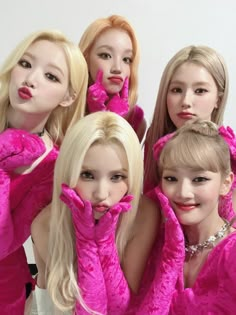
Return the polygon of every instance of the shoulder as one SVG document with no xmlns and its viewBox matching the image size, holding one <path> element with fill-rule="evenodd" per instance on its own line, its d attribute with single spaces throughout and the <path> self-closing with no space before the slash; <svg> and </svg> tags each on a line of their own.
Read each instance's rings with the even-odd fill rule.
<svg viewBox="0 0 236 315">
<path fill-rule="evenodd" d="M 48 230 L 49 232 L 49 225 L 51 213 L 50 205 L 45 208 L 37 215 L 32 224 L 31 228 L 32 236 L 37 233 L 34 232 L 44 232 Z"/>
</svg>

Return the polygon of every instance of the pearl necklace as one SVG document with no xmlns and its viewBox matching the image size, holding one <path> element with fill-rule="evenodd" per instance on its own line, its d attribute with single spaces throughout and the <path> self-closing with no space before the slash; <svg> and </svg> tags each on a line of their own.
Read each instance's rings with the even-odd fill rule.
<svg viewBox="0 0 236 315">
<path fill-rule="evenodd" d="M 231 225 L 232 224 L 226 221 L 225 222 L 223 226 L 222 226 L 220 230 L 213 235 L 208 238 L 207 240 L 202 243 L 197 244 L 193 245 L 189 245 L 187 240 L 185 240 L 185 250 L 186 254 L 190 254 L 190 258 L 197 254 L 205 249 L 214 247 L 214 243 L 218 240 L 224 237 L 224 236 L 229 229 Z"/>
</svg>

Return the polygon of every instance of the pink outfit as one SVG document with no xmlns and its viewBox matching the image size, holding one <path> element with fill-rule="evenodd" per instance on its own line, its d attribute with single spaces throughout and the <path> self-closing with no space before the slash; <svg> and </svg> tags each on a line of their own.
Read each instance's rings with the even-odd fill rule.
<svg viewBox="0 0 236 315">
<path fill-rule="evenodd" d="M 235 314 L 236 304 L 236 267 L 235 263 L 236 257 L 236 233 L 234 232 L 224 239 L 211 251 L 198 276 L 192 288 L 183 289 L 183 276 L 177 287 L 173 297 L 169 314 L 203 315 L 207 314 L 218 315 L 231 315 Z"/>
<path fill-rule="evenodd" d="M 30 235 L 30 230 L 32 221 L 43 208 L 50 203 L 52 197 L 53 177 L 54 164 L 58 155 L 58 150 L 55 146 L 38 166 L 30 174 L 17 174 L 13 172 L 6 172 L 0 169 L 0 192 L 1 204 L 5 206 L 1 208 L 0 217 L 0 305 L 1 315 L 19 315 L 24 314 L 24 307 L 26 296 L 25 284 L 30 282 L 33 283 L 33 280 L 30 274 L 24 249 L 22 245 Z M 33 151 L 38 151 L 35 146 Z"/>
<path fill-rule="evenodd" d="M 78 272 L 78 284 L 81 290 L 82 296 L 87 306 L 93 310 L 105 314 L 120 315 L 125 314 L 130 300 L 130 292 L 123 273 L 121 269 L 118 255 L 115 243 L 115 232 L 120 212 L 121 213 L 129 210 L 131 206 L 130 202 L 133 196 L 126 196 L 117 204 L 110 208 L 108 212 L 95 225 L 92 207 L 90 201 L 83 201 L 77 193 L 67 185 L 63 184 L 62 189 L 61 199 L 71 210 L 76 239 L 77 268 Z M 81 305 L 79 301 L 76 304 L 76 308 L 75 315 L 81 315 L 90 314 Z"/>
</svg>

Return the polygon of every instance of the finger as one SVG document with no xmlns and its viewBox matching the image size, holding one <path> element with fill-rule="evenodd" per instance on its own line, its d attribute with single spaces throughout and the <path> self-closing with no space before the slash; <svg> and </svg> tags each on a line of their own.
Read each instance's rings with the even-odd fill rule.
<svg viewBox="0 0 236 315">
<path fill-rule="evenodd" d="M 80 207 L 84 207 L 84 204 L 80 197 L 75 190 L 71 188 L 66 184 L 63 183 L 61 186 L 62 186 L 62 191 L 60 197 L 61 200 L 67 204 L 70 203 L 70 204 L 75 203 L 76 203 L 76 206 L 82 208 Z"/>
<path fill-rule="evenodd" d="M 131 195 L 127 195 L 123 197 L 120 202 L 124 202 L 128 203 L 132 201 L 133 200 L 133 196 Z"/>
<path fill-rule="evenodd" d="M 103 76 L 103 71 L 100 69 L 99 69 L 96 76 L 96 83 L 98 83 L 102 84 Z"/>
<path fill-rule="evenodd" d="M 128 100 L 129 86 L 129 81 L 128 77 L 126 77 L 124 82 L 120 95 L 121 93 L 121 98 L 127 100 Z"/>
</svg>

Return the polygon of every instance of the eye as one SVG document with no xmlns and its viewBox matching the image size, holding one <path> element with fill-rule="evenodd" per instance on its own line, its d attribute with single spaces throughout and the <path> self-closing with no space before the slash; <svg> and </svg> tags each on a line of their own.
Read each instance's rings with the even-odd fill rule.
<svg viewBox="0 0 236 315">
<path fill-rule="evenodd" d="M 209 91 L 205 90 L 207 89 L 201 88 L 199 88 L 195 90 L 195 93 L 198 94 L 203 94 Z"/>
<path fill-rule="evenodd" d="M 111 55 L 108 53 L 104 52 L 97 55 L 102 59 L 106 60 L 111 58 Z"/>
<path fill-rule="evenodd" d="M 46 73 L 46 77 L 51 81 L 56 82 L 60 82 L 57 76 L 54 75 L 50 73 Z"/>
<path fill-rule="evenodd" d="M 126 58 L 123 58 L 123 61 L 127 64 L 132 64 L 132 60 L 133 62 L 132 58 L 128 57 L 124 57 Z"/>
<path fill-rule="evenodd" d="M 30 62 L 26 61 L 28 60 L 22 59 L 20 60 L 19 60 L 18 64 L 24 68 L 31 68 L 31 66 Z"/>
<path fill-rule="evenodd" d="M 177 181 L 177 178 L 173 176 L 167 176 L 163 177 L 164 180 L 168 182 L 173 182 Z"/>
<path fill-rule="evenodd" d="M 169 90 L 173 93 L 182 93 L 182 89 L 179 87 L 174 87 Z"/>
<path fill-rule="evenodd" d="M 92 173 L 88 171 L 83 171 L 85 172 L 81 172 L 80 177 L 81 178 L 84 180 L 90 180 L 94 179 L 94 177 Z"/>
<path fill-rule="evenodd" d="M 122 174 L 116 174 L 112 176 L 111 179 L 113 182 L 119 182 L 127 178 L 128 177 Z"/>
<path fill-rule="evenodd" d="M 210 179 L 202 176 L 200 176 L 195 178 L 194 177 L 193 182 L 198 183 L 200 183 L 205 182 L 209 180 Z"/>
</svg>

